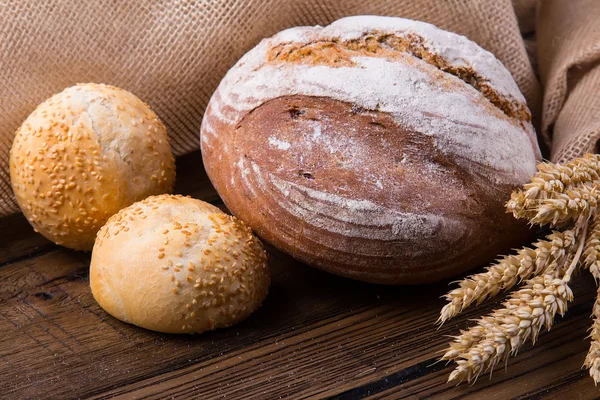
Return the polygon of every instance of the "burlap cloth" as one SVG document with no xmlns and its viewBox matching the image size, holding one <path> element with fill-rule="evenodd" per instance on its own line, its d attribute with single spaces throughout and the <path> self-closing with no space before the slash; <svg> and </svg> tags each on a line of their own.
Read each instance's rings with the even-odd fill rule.
<svg viewBox="0 0 600 400">
<path fill-rule="evenodd" d="M 18 211 L 10 186 L 8 154 L 15 130 L 35 107 L 51 95 L 77 82 L 99 82 L 112 84 L 131 91 L 150 104 L 168 127 L 174 152 L 178 155 L 198 149 L 200 123 L 207 102 L 222 77 L 238 58 L 261 39 L 285 28 L 300 25 L 324 25 L 343 16 L 365 14 L 400 16 L 430 22 L 441 28 L 465 35 L 496 55 L 512 73 L 528 101 L 541 142 L 551 160 L 558 161 L 594 150 L 600 133 L 600 0 L 505 0 L 157 0 L 153 1 L 77 0 L 0 0 L 0 217 Z"/>
</svg>

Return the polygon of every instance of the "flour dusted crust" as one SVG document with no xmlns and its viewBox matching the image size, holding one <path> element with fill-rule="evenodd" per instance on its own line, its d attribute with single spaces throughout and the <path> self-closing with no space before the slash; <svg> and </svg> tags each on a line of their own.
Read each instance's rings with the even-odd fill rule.
<svg viewBox="0 0 600 400">
<path fill-rule="evenodd" d="M 363 16 L 344 18 L 328 26 L 291 28 L 261 42 L 231 69 L 211 99 L 202 125 L 201 144 L 207 173 L 230 209 L 270 242 L 303 261 L 344 276 L 380 283 L 418 283 L 436 280 L 471 268 L 513 245 L 524 237 L 523 227 L 504 214 L 503 203 L 513 188 L 529 180 L 540 154 L 525 102 L 509 72 L 489 53 L 462 36 L 446 32 L 424 23 L 396 18 Z"/>
</svg>

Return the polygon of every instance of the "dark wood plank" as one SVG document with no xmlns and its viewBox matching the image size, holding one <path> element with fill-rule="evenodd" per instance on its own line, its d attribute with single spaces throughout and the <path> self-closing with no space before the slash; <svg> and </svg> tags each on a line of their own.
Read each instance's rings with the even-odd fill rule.
<svg viewBox="0 0 600 400">
<path fill-rule="evenodd" d="M 594 285 L 588 280 L 575 285 L 578 296 L 564 318 L 559 319 L 552 330 L 543 334 L 535 346 L 528 345 L 515 357 L 510 360 L 505 371 L 501 366 L 491 377 L 483 376 L 472 386 L 462 385 L 455 388 L 444 383 L 448 375 L 446 370 L 423 376 L 408 382 L 404 382 L 369 396 L 370 399 L 405 398 L 412 396 L 440 399 L 506 399 L 519 398 L 523 399 L 562 398 L 560 393 L 567 389 L 567 393 L 579 393 L 576 397 L 565 397 L 569 398 L 596 399 L 600 394 L 589 377 L 587 371 L 581 368 L 590 342 L 586 338 L 586 331 L 590 325 L 589 313 L 593 302 Z M 579 389 L 572 391 L 574 387 Z"/>
<path fill-rule="evenodd" d="M 552 331 L 542 335 L 537 346 L 528 346 L 510 362 L 508 371 L 495 371 L 492 381 L 483 376 L 475 385 L 452 386 L 444 383 L 452 367 L 434 363 L 451 335 L 470 324 L 468 320 L 493 308 L 493 302 L 469 311 L 438 329 L 434 324 L 443 301 L 439 298 L 447 289 L 447 282 L 434 285 L 413 287 L 390 287 L 371 285 L 339 278 L 302 265 L 271 249 L 272 289 L 264 305 L 247 320 L 231 328 L 196 336 L 163 335 L 139 329 L 116 320 L 105 313 L 95 302 L 90 294 L 88 276 L 89 254 L 58 248 L 35 235 L 22 218 L 14 217 L 13 222 L 0 221 L 13 229 L 0 230 L 0 240 L 10 244 L 0 258 L 0 355 L 0 397 L 12 398 L 191 398 L 318 398 L 336 396 L 345 399 L 369 398 L 494 399 L 521 398 L 598 398 L 599 391 L 581 367 L 587 348 L 586 331 L 590 324 L 589 315 L 595 294 L 594 282 L 585 274 L 575 285 L 576 299 L 565 318 L 559 321 Z M 201 167 L 199 153 L 178 160 L 178 191 L 220 204 Z"/>
<path fill-rule="evenodd" d="M 176 178 L 175 193 L 187 195 L 209 202 L 220 202 L 219 197 L 209 180 L 204 170 L 200 152 L 197 151 L 178 158 L 176 164 Z"/>
<path fill-rule="evenodd" d="M 19 214 L 8 217 L 0 218 L 0 237 L 2 241 L 2 251 L 0 251 L 0 266 L 25 258 L 31 257 L 38 254 L 52 250 L 55 246 L 40 235 L 34 233 L 32 228 L 22 214 Z"/>
<path fill-rule="evenodd" d="M 584 339 L 590 302 L 584 295 L 575 303 L 570 317 L 549 334 L 544 336 L 539 346 L 529 346 L 516 358 L 509 363 L 509 372 L 497 371 L 493 380 L 483 378 L 473 386 L 464 385 L 457 387 L 445 383 L 450 369 L 441 364 L 433 364 L 438 351 L 444 348 L 446 337 L 455 327 L 443 328 L 438 331 L 430 325 L 437 311 L 433 303 L 427 301 L 431 294 L 408 293 L 401 295 L 388 292 L 389 288 L 379 291 L 379 304 L 353 311 L 339 320 L 326 320 L 324 325 L 313 326 L 310 331 L 287 335 L 257 350 L 223 357 L 217 362 L 201 363 L 113 390 L 98 397 L 136 398 L 151 399 L 198 395 L 208 398 L 233 397 L 258 398 L 311 397 L 338 396 L 342 398 L 398 398 L 471 399 L 546 398 L 564 386 L 576 383 L 588 389 L 588 398 L 597 398 L 597 393 L 586 372 L 580 369 L 587 346 Z M 417 310 L 406 303 L 409 297 L 428 306 Z M 585 284 L 578 289 L 590 289 Z"/>
<path fill-rule="evenodd" d="M 329 348 L 338 354 L 344 346 L 348 348 L 342 359 L 362 370 L 370 368 L 371 354 L 352 345 L 352 331 L 358 337 L 373 335 L 373 318 L 388 322 L 377 329 L 384 331 L 401 320 L 405 325 L 390 337 L 409 335 L 420 327 L 410 324 L 411 320 L 422 317 L 412 309 L 395 309 L 386 299 L 392 289 L 366 285 L 341 279 L 300 266 L 290 265 L 289 260 L 273 258 L 274 281 L 271 297 L 255 316 L 235 328 L 194 337 L 156 334 L 121 323 L 106 315 L 91 298 L 86 277 L 89 258 L 86 254 L 60 250 L 33 259 L 15 263 L 2 269 L 5 286 L 21 288 L 18 293 L 2 293 L 0 311 L 0 333 L 4 340 L 0 347 L 0 355 L 10 367 L 0 372 L 0 392 L 35 397 L 50 394 L 60 397 L 86 396 L 103 389 L 195 364 L 202 368 L 208 363 L 219 369 L 220 362 L 228 363 L 227 358 L 246 357 L 250 360 L 263 353 L 277 363 L 288 362 L 294 348 L 285 346 L 286 340 L 307 345 L 319 354 Z M 380 307 L 366 307 L 378 296 L 383 299 Z M 322 358 L 315 354 L 308 367 L 323 362 Z M 256 369 L 249 369 L 249 380 L 261 367 L 252 361 Z M 214 385 L 218 380 L 212 377 L 205 383 Z M 287 350 L 277 356 L 280 347 Z"/>
</svg>

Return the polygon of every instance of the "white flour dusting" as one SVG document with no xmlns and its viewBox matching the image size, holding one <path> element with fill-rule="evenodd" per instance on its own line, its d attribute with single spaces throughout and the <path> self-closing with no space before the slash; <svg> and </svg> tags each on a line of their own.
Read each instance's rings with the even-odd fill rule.
<svg viewBox="0 0 600 400">
<path fill-rule="evenodd" d="M 321 124 L 318 123 L 314 125 L 313 129 L 312 138 L 313 140 L 317 140 L 322 134 Z"/>
<path fill-rule="evenodd" d="M 319 191 L 291 182 L 282 179 L 269 173 L 268 179 L 280 192 L 285 198 L 278 202 L 286 211 L 300 219 L 306 221 L 310 224 L 333 233 L 351 237 L 382 240 L 412 240 L 416 237 L 449 237 L 453 235 L 460 236 L 464 230 L 463 224 L 445 217 L 431 214 L 417 214 L 397 211 L 376 204 L 367 200 L 357 200 Z"/>
<path fill-rule="evenodd" d="M 281 150 L 287 150 L 291 147 L 291 143 L 276 138 L 271 136 L 268 140 L 270 145 L 277 148 Z"/>
<path fill-rule="evenodd" d="M 455 77 L 450 77 L 456 81 L 451 90 L 431 78 L 432 73 L 445 76 L 444 83 L 449 76 L 439 71 L 426 71 L 432 68 L 419 60 L 423 69 L 404 63 L 370 57 L 356 57 L 352 60 L 359 66 L 334 68 L 322 65 L 284 64 L 266 65 L 254 72 L 249 71 L 233 70 L 219 87 L 222 103 L 213 104 L 213 111 L 227 105 L 233 110 L 223 121 L 236 121 L 249 111 L 270 99 L 291 94 L 331 97 L 358 105 L 366 109 L 388 112 L 398 123 L 424 135 L 433 136 L 438 149 L 444 153 L 459 156 L 453 158 L 465 160 L 463 167 L 471 169 L 473 162 L 489 166 L 491 179 L 511 177 L 509 184 L 523 183 L 535 172 L 535 152 L 526 133 L 486 100 L 482 101 L 478 92 Z M 235 85 L 229 85 L 230 79 L 235 82 L 238 74 L 245 76 L 245 82 Z M 216 112 L 210 115 L 220 119 L 223 113 Z M 407 54 L 402 58 L 413 58 Z"/>
<path fill-rule="evenodd" d="M 293 42 L 304 43 L 321 40 L 340 39 L 346 41 L 360 38 L 370 33 L 393 34 L 403 37 L 412 34 L 423 38 L 425 46 L 431 51 L 443 57 L 453 67 L 469 67 L 476 71 L 499 93 L 524 103 L 524 98 L 510 73 L 495 56 L 464 36 L 442 30 L 428 23 L 401 18 L 376 16 L 353 16 L 340 19 L 325 27 L 300 27 L 287 29 L 266 40 L 270 47 Z"/>
<path fill-rule="evenodd" d="M 401 35 L 415 34 L 423 37 L 428 48 L 442 56 L 453 66 L 467 66 L 473 68 L 499 93 L 521 102 L 525 101 L 510 74 L 492 55 L 464 37 L 440 30 L 428 24 L 396 18 L 376 17 L 348 17 L 326 27 L 303 27 L 290 29 L 264 40 L 240 60 L 228 73 L 211 99 L 202 127 L 202 145 L 208 147 L 222 139 L 209 123 L 212 119 L 234 126 L 250 111 L 268 101 L 282 96 L 295 95 L 327 97 L 346 102 L 368 110 L 375 110 L 389 114 L 395 122 L 434 144 L 438 150 L 471 172 L 484 175 L 490 183 L 517 185 L 527 181 L 535 171 L 535 164 L 539 151 L 533 129 L 529 123 L 522 128 L 492 104 L 478 91 L 458 78 L 442 71 L 407 53 L 398 53 L 398 59 L 392 60 L 375 57 L 357 56 L 352 59 L 354 66 L 333 68 L 327 65 L 311 65 L 299 63 L 268 63 L 266 57 L 270 47 L 291 42 L 306 43 L 311 41 L 332 39 L 347 40 L 358 38 L 371 31 Z M 350 192 L 343 196 L 327 193 L 285 180 L 241 157 L 237 165 L 240 171 L 238 182 L 253 196 L 262 193 L 275 197 L 280 206 L 299 219 L 325 230 L 346 236 L 386 240 L 424 238 L 455 238 L 465 234 L 466 226 L 460 221 L 433 214 L 418 214 L 397 211 L 360 198 L 358 193 Z M 385 171 L 369 171 L 372 152 L 391 146 L 383 136 L 380 148 L 368 148 L 355 139 L 357 132 L 345 131 L 353 127 L 345 121 L 328 121 L 326 117 L 319 120 L 302 122 L 309 127 L 301 146 L 295 141 L 285 141 L 275 136 L 268 137 L 266 145 L 298 155 L 302 164 L 302 149 L 309 153 L 315 145 L 340 159 L 338 165 L 369 177 L 370 189 L 379 190 L 389 185 Z M 442 166 L 426 161 L 422 170 L 423 175 L 443 173 Z M 397 163 L 406 165 L 411 163 L 411 155 L 407 152 Z M 341 184 L 337 193 L 344 190 Z M 330 124 L 336 124 L 332 132 Z"/>
<path fill-rule="evenodd" d="M 388 113 L 400 124 L 414 131 L 432 137 L 437 148 L 459 162 L 464 169 L 486 173 L 491 182 L 517 184 L 527 181 L 535 171 L 535 162 L 538 150 L 531 145 L 535 141 L 533 129 L 529 126 L 525 130 L 496 108 L 475 89 L 458 78 L 444 72 L 408 54 L 400 53 L 399 59 L 392 61 L 375 57 L 359 56 L 352 58 L 356 66 L 333 68 L 329 66 L 285 63 L 267 64 L 266 53 L 271 46 L 290 41 L 302 42 L 321 35 L 347 39 L 357 37 L 370 25 L 381 32 L 414 32 L 438 43 L 430 46 L 450 57 L 458 65 L 468 58 L 474 60 L 480 74 L 490 79 L 490 84 L 499 90 L 521 99 L 518 89 L 507 71 L 492 55 L 461 36 L 441 31 L 431 25 L 395 18 L 373 17 L 354 17 L 341 20 L 326 28 L 293 28 L 263 41 L 246 55 L 229 71 L 211 100 L 210 118 L 216 118 L 229 124 L 236 124 L 246 113 L 271 99 L 287 95 L 324 96 L 348 102 L 369 110 L 376 110 Z M 314 141 L 320 139 L 321 131 L 315 130 L 312 136 Z"/>
</svg>

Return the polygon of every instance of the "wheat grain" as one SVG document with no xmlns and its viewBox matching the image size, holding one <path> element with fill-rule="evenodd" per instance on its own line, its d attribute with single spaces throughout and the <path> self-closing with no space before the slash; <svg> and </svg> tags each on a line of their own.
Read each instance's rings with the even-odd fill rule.
<svg viewBox="0 0 600 400">
<path fill-rule="evenodd" d="M 523 189 L 514 191 L 506 205 L 507 211 L 512 213 L 517 218 L 527 219 L 533 224 L 543 225 L 548 224 L 555 226 L 574 221 L 579 217 L 580 213 L 587 213 L 588 218 L 595 211 L 599 198 L 599 193 L 595 189 L 600 183 L 600 155 L 588 154 L 583 157 L 574 160 L 563 165 L 559 164 L 543 163 L 538 164 L 538 171 L 529 183 L 524 185 Z"/>
<path fill-rule="evenodd" d="M 515 255 L 506 256 L 493 265 L 487 268 L 485 272 L 470 276 L 459 282 L 459 287 L 444 295 L 448 303 L 442 308 L 438 322 L 442 323 L 455 316 L 474 303 L 479 304 L 486 299 L 494 296 L 503 290 L 509 290 L 519 281 L 531 278 L 533 276 L 543 274 L 550 268 L 555 268 L 557 264 L 561 263 L 566 255 L 575 246 L 576 232 L 575 229 L 562 232 L 556 231 L 546 236 L 546 240 L 541 240 L 535 243 L 533 248 L 524 247 Z"/>
<path fill-rule="evenodd" d="M 559 226 L 575 221 L 582 215 L 586 218 L 591 217 L 596 211 L 600 194 L 597 189 L 586 184 L 583 184 L 575 188 L 568 189 L 563 193 L 557 194 L 551 198 L 538 199 L 531 201 L 525 199 L 526 194 L 523 192 L 513 194 L 510 201 L 506 205 L 508 211 L 513 213 L 515 218 L 526 219 L 532 224 L 543 226 L 544 225 Z"/>
<path fill-rule="evenodd" d="M 594 319 L 590 335 L 591 340 L 590 347 L 583 365 L 589 369 L 589 373 L 597 386 L 600 380 L 600 290 L 599 290 L 593 307 L 593 311 L 592 315 Z"/>
<path fill-rule="evenodd" d="M 508 300 L 503 303 L 503 307 L 478 320 L 475 326 L 457 336 L 446 353 L 442 356 L 442 360 L 455 361 L 457 366 L 447 380 L 459 382 L 476 380 L 480 374 L 490 371 L 501 361 L 506 359 L 509 355 L 515 355 L 523 344 L 530 338 L 535 343 L 542 328 L 551 329 L 556 313 L 563 315 L 566 311 L 568 302 L 572 300 L 572 292 L 568 285 L 583 251 L 587 227 L 586 221 L 583 219 L 583 231 L 578 239 L 577 251 L 568 254 L 561 265 L 557 265 L 553 270 L 549 270 L 542 276 L 536 276 L 527 280 L 522 288 L 511 294 Z"/>
<path fill-rule="evenodd" d="M 600 278 L 600 219 L 596 216 L 591 224 L 590 233 L 586 239 L 585 247 L 582 258 L 583 258 L 583 266 L 589 270 L 598 282 Z"/>
<path fill-rule="evenodd" d="M 453 360 L 458 364 L 449 377 L 448 381 L 471 381 L 475 379 L 481 374 L 489 371 L 511 354 L 516 354 L 522 345 L 530 338 L 534 343 L 543 327 L 550 329 L 556 313 L 564 314 L 566 310 L 568 301 L 572 300 L 572 292 L 564 279 L 557 278 L 552 274 L 539 276 L 530 279 L 524 287 L 513 293 L 507 301 L 503 303 L 503 308 L 493 311 L 489 316 L 479 319 L 476 326 L 472 328 L 455 340 L 455 345 L 450 347 L 449 351 L 444 354 L 442 360 Z M 477 340 L 470 340 L 474 332 L 480 332 Z M 463 336 L 467 337 L 466 342 L 473 342 L 466 346 L 462 346 Z"/>
</svg>

